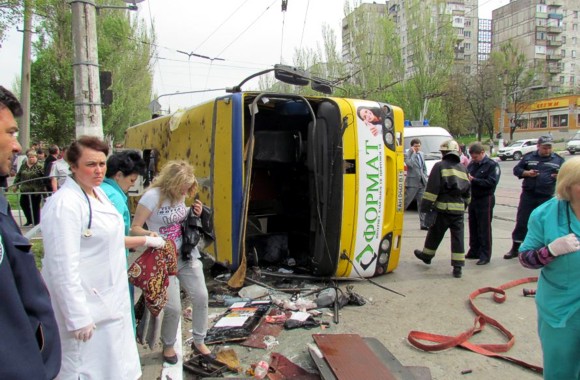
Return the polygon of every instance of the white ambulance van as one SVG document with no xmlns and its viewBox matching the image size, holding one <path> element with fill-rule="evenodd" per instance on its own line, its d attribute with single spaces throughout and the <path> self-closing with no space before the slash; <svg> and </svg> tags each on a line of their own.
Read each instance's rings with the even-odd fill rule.
<svg viewBox="0 0 580 380">
<path fill-rule="evenodd" d="M 435 163 L 441 160 L 441 155 L 439 148 L 443 142 L 453 138 L 449 132 L 443 128 L 432 126 L 420 126 L 422 127 L 405 126 L 404 131 L 404 147 L 406 152 L 410 147 L 410 143 L 412 139 L 417 138 L 421 139 L 421 149 L 424 154 L 428 174 L 429 174 Z"/>
</svg>

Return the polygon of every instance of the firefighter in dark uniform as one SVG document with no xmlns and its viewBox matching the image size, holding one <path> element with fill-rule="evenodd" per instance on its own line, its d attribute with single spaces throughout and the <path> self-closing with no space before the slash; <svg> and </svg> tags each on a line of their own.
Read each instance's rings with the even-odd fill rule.
<svg viewBox="0 0 580 380">
<path fill-rule="evenodd" d="M 36 266 L 29 241 L 22 235 L 12 215 L 6 198 L 1 193 L 0 198 L 0 329 L 1 333 L 0 344 L 0 379 L 54 379 L 59 372 L 61 363 L 61 350 L 59 334 L 48 292 Z M 21 148 L 16 138 L 18 128 L 14 117 L 22 114 L 21 106 L 13 94 L 0 86 L 0 175 L 6 175 L 10 173 L 12 154 L 20 152 Z"/>
<path fill-rule="evenodd" d="M 467 167 L 468 175 L 471 185 L 471 201 L 468 208 L 469 244 L 469 249 L 465 259 L 478 259 L 477 265 L 484 265 L 489 263 L 492 255 L 492 233 L 491 224 L 493 216 L 493 209 L 495 205 L 495 191 L 500 178 L 501 171 L 498 163 L 489 158 L 486 154 L 483 146 L 479 143 L 475 143 L 470 146 L 469 151 L 471 157 L 471 161 Z"/>
<path fill-rule="evenodd" d="M 533 210 L 551 198 L 554 194 L 557 174 L 564 161 L 562 157 L 552 151 L 553 140 L 551 136 L 543 136 L 538 139 L 537 151 L 526 154 L 514 168 L 512 173 L 520 179 L 523 179 L 522 190 L 518 207 L 516 221 L 516 225 L 512 233 L 512 248 L 504 255 L 504 259 L 511 259 L 517 257 L 519 248 L 527 233 L 527 226 L 530 215 Z"/>
<path fill-rule="evenodd" d="M 437 214 L 434 223 L 429 223 L 426 219 L 426 224 L 430 224 L 423 250 L 415 250 L 414 255 L 426 264 L 430 264 L 434 255 L 448 228 L 451 233 L 451 264 L 453 268 L 453 276 L 459 278 L 462 274 L 462 268 L 465 263 L 464 236 L 464 213 L 470 201 L 470 185 L 466 168 L 460 162 L 460 152 L 458 143 L 452 139 L 441 144 L 440 149 L 443 157 L 441 161 L 435 164 L 429 176 L 426 188 L 420 207 L 420 212 L 424 212 L 428 215 L 432 215 L 435 210 Z"/>
</svg>

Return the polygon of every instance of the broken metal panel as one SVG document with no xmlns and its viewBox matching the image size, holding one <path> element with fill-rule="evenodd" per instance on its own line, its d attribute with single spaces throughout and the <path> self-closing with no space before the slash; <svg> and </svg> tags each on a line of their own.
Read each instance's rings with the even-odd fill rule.
<svg viewBox="0 0 580 380">
<path fill-rule="evenodd" d="M 431 380 L 430 369 L 426 367 L 416 367 L 410 368 L 402 365 L 399 361 L 377 338 L 365 337 L 363 339 L 367 345 L 388 368 L 393 374 L 397 380 Z M 416 374 L 421 374 L 421 377 L 417 377 Z"/>
<path fill-rule="evenodd" d="M 375 354 L 361 337 L 355 334 L 338 334 L 334 335 L 326 334 L 314 334 L 313 338 L 323 354 L 334 374 L 339 379 L 392 380 L 397 379 L 386 366 Z"/>
</svg>

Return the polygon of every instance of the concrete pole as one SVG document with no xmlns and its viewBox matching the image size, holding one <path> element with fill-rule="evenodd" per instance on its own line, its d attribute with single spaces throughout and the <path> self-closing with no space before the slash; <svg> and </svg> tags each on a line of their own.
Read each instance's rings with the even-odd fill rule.
<svg viewBox="0 0 580 380">
<path fill-rule="evenodd" d="M 23 110 L 23 114 L 20 119 L 19 134 L 19 142 L 23 149 L 24 150 L 30 147 L 30 97 L 31 75 L 31 29 L 32 25 L 31 0 L 24 0 L 24 19 L 23 42 L 22 58 L 21 77 L 21 89 L 20 100 Z"/>
<path fill-rule="evenodd" d="M 500 115 L 499 126 L 499 134 L 500 132 L 502 137 L 498 142 L 498 149 L 504 148 L 503 147 L 504 143 L 503 132 L 504 134 L 505 118 L 505 114 L 507 106 L 507 96 L 505 92 L 506 91 L 503 91 Z"/>
<path fill-rule="evenodd" d="M 73 65 L 74 77 L 75 113 L 76 136 L 89 135 L 103 138 L 102 114 L 101 105 L 99 73 L 97 40 L 96 23 L 96 4 L 89 0 L 71 0 L 72 16 L 72 27 L 74 50 L 74 61 Z"/>
</svg>

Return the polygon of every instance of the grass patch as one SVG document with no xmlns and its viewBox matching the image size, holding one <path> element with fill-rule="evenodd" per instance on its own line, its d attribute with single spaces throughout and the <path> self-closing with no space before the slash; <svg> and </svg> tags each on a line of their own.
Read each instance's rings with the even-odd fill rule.
<svg viewBox="0 0 580 380">
<path fill-rule="evenodd" d="M 16 193 L 12 192 L 5 192 L 4 194 L 12 210 L 20 210 L 19 198 L 19 194 L 17 191 Z"/>
<path fill-rule="evenodd" d="M 42 259 L 44 255 L 44 252 L 43 243 L 41 239 L 33 239 L 35 240 L 31 240 L 32 246 L 32 253 L 33 253 L 36 265 L 39 270 L 42 268 Z"/>
</svg>

